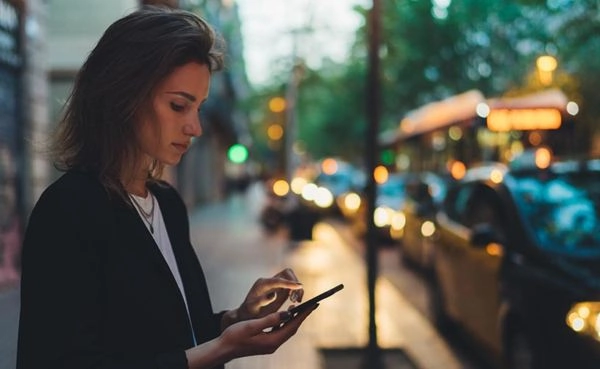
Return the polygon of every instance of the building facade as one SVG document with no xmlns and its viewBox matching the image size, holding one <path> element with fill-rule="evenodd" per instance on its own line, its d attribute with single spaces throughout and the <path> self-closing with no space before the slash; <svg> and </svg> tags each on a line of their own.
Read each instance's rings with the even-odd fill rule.
<svg viewBox="0 0 600 369">
<path fill-rule="evenodd" d="M 0 288 L 18 282 L 19 258 L 23 227 L 36 196 L 36 185 L 40 183 L 35 167 L 40 163 L 37 159 L 40 155 L 31 143 L 39 138 L 38 132 L 47 125 L 47 91 L 44 27 L 46 16 L 45 8 L 42 0 L 0 0 Z"/>
</svg>

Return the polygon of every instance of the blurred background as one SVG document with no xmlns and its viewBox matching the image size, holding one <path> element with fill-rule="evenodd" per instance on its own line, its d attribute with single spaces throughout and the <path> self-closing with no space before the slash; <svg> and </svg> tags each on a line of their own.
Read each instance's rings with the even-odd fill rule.
<svg viewBox="0 0 600 369">
<path fill-rule="evenodd" d="M 518 349 L 534 352 L 565 347 L 566 343 L 537 344 L 546 322 L 510 333 L 533 313 L 514 307 L 516 319 L 508 322 L 507 306 L 515 306 L 503 271 L 513 243 L 519 259 L 539 254 L 550 241 L 575 252 L 551 262 L 554 256 L 545 256 L 541 269 L 552 280 L 563 278 L 565 271 L 548 270 L 547 266 L 575 259 L 597 265 L 598 203 L 593 181 L 563 180 L 561 190 L 547 186 L 555 164 L 572 161 L 575 173 L 589 179 L 599 168 L 593 160 L 600 155 L 600 2 L 593 0 L 381 0 L 381 11 L 371 18 L 380 31 L 378 39 L 367 29 L 371 0 L 101 0 L 0 0 L 0 315 L 1 369 L 12 367 L 15 353 L 21 242 L 28 215 L 44 188 L 59 176 L 44 150 L 81 64 L 108 24 L 144 4 L 162 4 L 195 12 L 212 23 L 228 44 L 226 69 L 214 75 L 209 98 L 201 114 L 203 132 L 177 167 L 167 168 L 165 178 L 177 187 L 192 214 L 218 212 L 218 206 L 245 199 L 237 213 L 246 212 L 252 221 L 245 225 L 261 232 L 257 244 L 275 237 L 292 254 L 300 241 L 315 241 L 314 228 L 326 221 L 345 236 L 349 249 L 361 256 L 369 244 L 370 226 L 374 227 L 384 260 L 397 261 L 383 267 L 401 295 L 416 296 L 412 304 L 436 328 L 450 321 L 458 326 L 494 356 L 516 361 Z M 474 232 L 494 222 L 467 222 L 477 209 L 469 207 L 472 192 L 460 196 L 465 185 L 492 189 L 507 184 L 493 205 L 514 201 L 515 214 L 497 209 L 501 220 L 540 217 L 552 203 L 587 194 L 583 219 L 573 208 L 563 209 L 552 223 L 501 224 L 505 233 L 525 229 L 523 239 L 512 240 L 492 232 Z M 598 284 L 590 283 L 584 294 L 561 301 L 560 328 L 590 338 L 597 347 L 600 324 L 585 323 L 600 313 Z M 492 259 L 490 269 L 466 276 L 453 287 L 454 270 L 467 268 L 443 250 L 467 231 L 463 244 L 500 244 L 502 252 L 476 249 Z M 485 298 L 475 287 L 461 295 L 456 291 L 489 273 L 491 284 L 505 287 L 490 294 L 492 323 L 470 324 L 470 319 L 486 310 L 475 302 L 462 311 L 456 300 Z M 377 112 L 375 147 L 369 146 L 370 96 L 376 96 Z M 489 360 L 467 359 L 459 367 L 493 367 Z M 411 277 L 420 278 L 428 303 L 421 300 Z M 573 303 L 592 303 L 568 321 Z M 374 206 L 368 207 L 370 179 L 376 184 Z M 536 201 L 544 204 L 536 214 L 523 209 Z M 369 60 L 374 42 L 378 61 L 375 71 Z M 486 337 L 486 324 L 503 328 Z M 376 92 L 368 82 L 371 75 L 377 75 Z M 572 241 L 581 226 L 587 235 Z M 547 187 L 532 187 L 532 181 L 542 181 Z M 590 343 L 574 344 L 577 353 Z M 597 281 L 591 270 L 584 280 Z M 581 368 L 593 361 L 586 355 Z M 517 346 L 522 335 L 528 345 Z M 444 231 L 447 219 L 456 221 Z M 555 175 L 570 172 L 562 167 Z M 525 172 L 532 180 L 522 181 Z M 567 270 L 577 269 L 575 261 Z"/>
</svg>

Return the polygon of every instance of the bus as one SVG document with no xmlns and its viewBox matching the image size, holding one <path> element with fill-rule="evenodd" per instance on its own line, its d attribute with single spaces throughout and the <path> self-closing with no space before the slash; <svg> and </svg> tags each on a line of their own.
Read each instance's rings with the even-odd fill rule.
<svg viewBox="0 0 600 369">
<path fill-rule="evenodd" d="M 402 230 L 401 251 L 401 261 L 417 267 L 427 273 L 432 273 L 433 249 L 437 235 L 435 215 L 453 181 L 461 179 L 470 167 L 487 162 L 507 163 L 532 148 L 545 147 L 555 155 L 568 155 L 574 152 L 573 131 L 574 117 L 577 113 L 577 105 L 569 101 L 561 90 L 553 89 L 517 97 L 487 98 L 478 90 L 470 90 L 443 100 L 430 103 L 408 113 L 401 121 L 397 129 L 380 136 L 380 148 L 394 152 L 396 171 L 410 175 L 412 181 L 406 184 L 406 199 L 402 211 L 404 222 Z"/>
<path fill-rule="evenodd" d="M 487 162 L 492 161 L 506 163 L 529 148 L 545 146 L 556 155 L 567 155 L 576 153 L 576 146 L 573 141 L 574 133 L 574 117 L 578 111 L 577 104 L 569 100 L 561 90 L 549 89 L 542 91 L 516 97 L 485 98 L 479 90 L 472 90 L 438 101 L 427 104 L 406 114 L 393 132 L 387 132 L 380 136 L 379 144 L 382 149 L 392 150 L 395 155 L 395 169 L 399 171 L 418 172 L 426 171 L 439 173 L 447 171 L 455 177 L 477 162 Z"/>
</svg>

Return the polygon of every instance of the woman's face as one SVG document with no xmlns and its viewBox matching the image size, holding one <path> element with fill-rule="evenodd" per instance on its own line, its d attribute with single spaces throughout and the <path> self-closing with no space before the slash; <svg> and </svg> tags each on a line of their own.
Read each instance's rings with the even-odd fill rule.
<svg viewBox="0 0 600 369">
<path fill-rule="evenodd" d="M 153 159 L 167 165 L 173 165 L 177 164 L 190 145 L 192 137 L 199 136 L 201 132 L 199 116 L 199 110 L 203 102 L 207 99 L 210 85 L 210 73 L 207 66 L 196 62 L 190 62 L 177 68 L 156 86 L 152 100 L 152 109 L 141 114 L 137 134 L 138 145 L 143 155 L 144 160 L 143 167 L 147 168 Z"/>
</svg>

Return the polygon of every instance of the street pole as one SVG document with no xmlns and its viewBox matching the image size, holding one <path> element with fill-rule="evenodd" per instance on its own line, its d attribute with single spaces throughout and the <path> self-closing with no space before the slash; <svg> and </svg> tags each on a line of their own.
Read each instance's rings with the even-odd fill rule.
<svg viewBox="0 0 600 369">
<path fill-rule="evenodd" d="M 375 295 L 375 288 L 378 271 L 378 245 L 375 225 L 373 217 L 377 194 L 377 189 L 375 179 L 373 175 L 377 162 L 378 150 L 377 137 L 379 128 L 380 112 L 380 58 L 379 54 L 380 42 L 380 19 L 381 9 L 380 0 L 372 0 L 372 7 L 369 13 L 367 22 L 368 42 L 368 67 L 366 91 L 367 134 L 366 151 L 366 162 L 367 180 L 366 191 L 367 207 L 366 218 L 367 230 L 366 241 L 368 297 L 369 301 L 369 340 L 363 368 L 378 369 L 383 368 L 383 363 L 381 350 L 378 344 L 377 333 Z"/>
<path fill-rule="evenodd" d="M 285 133 L 284 137 L 285 143 L 285 171 L 286 179 L 290 185 L 296 168 L 298 163 L 298 158 L 294 151 L 294 144 L 297 138 L 298 127 L 297 126 L 297 110 L 298 88 L 303 72 L 303 61 L 294 54 L 293 66 L 292 68 L 286 91 L 286 102 Z"/>
</svg>

